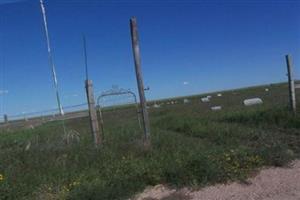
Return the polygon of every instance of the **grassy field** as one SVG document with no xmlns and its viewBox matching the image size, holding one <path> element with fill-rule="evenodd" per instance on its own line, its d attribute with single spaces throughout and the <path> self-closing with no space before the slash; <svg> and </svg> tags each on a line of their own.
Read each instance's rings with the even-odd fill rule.
<svg viewBox="0 0 300 200">
<path fill-rule="evenodd" d="M 151 130 L 152 147 L 146 151 L 142 144 L 142 134 L 133 110 L 127 109 L 111 110 L 104 113 L 105 131 L 105 144 L 97 151 L 93 147 L 87 118 L 75 119 L 66 121 L 66 131 L 75 130 L 80 134 L 80 142 L 77 137 L 70 138 L 71 144 L 65 145 L 65 137 L 61 122 L 50 122 L 34 129 L 21 130 L 13 132 L 0 131 L 0 199 L 46 199 L 126 199 L 139 192 L 149 185 L 166 184 L 172 187 L 188 186 L 197 188 L 212 184 L 234 180 L 242 181 L 262 166 L 282 166 L 292 160 L 300 157 L 300 116 L 293 116 L 288 110 L 288 100 L 287 85 L 283 84 L 272 85 L 222 92 L 222 97 L 218 97 L 213 92 L 211 102 L 205 104 L 199 100 L 203 95 L 192 96 L 190 104 L 183 104 L 183 98 L 176 98 L 177 104 L 173 105 L 166 105 L 170 100 L 162 100 L 157 102 L 165 104 L 159 109 L 150 108 Z M 242 103 L 243 98 L 261 97 L 265 104 L 251 107 L 244 107 Z M 221 105 L 224 109 L 215 112 L 211 111 L 210 106 Z M 265 92 L 265 88 L 270 88 L 269 92 Z"/>
</svg>

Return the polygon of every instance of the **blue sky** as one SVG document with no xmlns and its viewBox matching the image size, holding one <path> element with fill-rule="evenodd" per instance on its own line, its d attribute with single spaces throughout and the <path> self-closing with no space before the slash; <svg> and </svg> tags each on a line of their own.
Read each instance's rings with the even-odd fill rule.
<svg viewBox="0 0 300 200">
<path fill-rule="evenodd" d="M 219 1 L 187 0 L 138 0 L 45 0 L 48 17 L 49 28 L 63 106 L 78 104 L 85 102 L 84 85 L 84 66 L 82 48 L 82 32 L 87 36 L 90 78 L 93 80 L 96 93 L 109 89 L 113 84 L 136 92 L 136 84 L 131 45 L 129 25 L 130 16 L 136 16 L 138 20 L 141 46 L 142 64 L 145 85 L 152 89 L 146 93 L 148 99 L 153 99 L 202 93 L 206 92 L 275 82 L 286 81 L 286 68 L 284 54 L 291 53 L 295 64 L 296 77 L 300 78 L 300 1 L 292 0 L 264 0 L 260 1 L 238 0 Z M 13 114 L 56 108 L 56 101 L 48 61 L 47 52 L 42 23 L 42 18 L 38 0 L 27 0 L 23 1 L 9 0 L 0 0 L 0 90 L 1 116 L 5 113 Z"/>
</svg>

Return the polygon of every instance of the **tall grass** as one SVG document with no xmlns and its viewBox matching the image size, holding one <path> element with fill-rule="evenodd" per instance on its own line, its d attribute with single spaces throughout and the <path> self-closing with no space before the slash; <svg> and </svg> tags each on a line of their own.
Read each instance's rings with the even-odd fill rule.
<svg viewBox="0 0 300 200">
<path fill-rule="evenodd" d="M 66 145 L 63 139 L 63 131 L 58 121 L 46 124 L 33 130 L 22 130 L 10 133 L 1 132 L 0 137 L 0 174 L 3 178 L 0 182 L 0 200 L 16 199 L 125 199 L 144 189 L 147 185 L 166 184 L 172 187 L 190 186 L 195 188 L 220 182 L 225 182 L 233 180 L 244 180 L 252 171 L 264 166 L 281 166 L 300 156 L 300 123 L 299 118 L 295 117 L 284 107 L 272 108 L 268 105 L 244 109 L 238 108 L 216 112 L 200 109 L 194 102 L 189 105 L 178 105 L 151 111 L 151 139 L 152 145 L 150 149 L 144 150 L 142 143 L 142 134 L 138 127 L 135 116 L 128 117 L 121 123 L 122 118 L 118 117 L 107 123 L 104 145 L 99 150 L 94 149 L 88 129 L 87 119 L 73 120 L 66 123 L 67 127 L 76 130 L 81 133 L 80 140 Z"/>
</svg>

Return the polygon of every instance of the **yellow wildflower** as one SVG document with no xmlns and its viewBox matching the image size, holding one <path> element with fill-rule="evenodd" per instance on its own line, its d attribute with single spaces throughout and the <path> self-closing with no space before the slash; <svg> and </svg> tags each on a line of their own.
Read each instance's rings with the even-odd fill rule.
<svg viewBox="0 0 300 200">
<path fill-rule="evenodd" d="M 4 177 L 1 173 L 0 175 L 0 181 L 3 181 L 4 179 Z"/>
<path fill-rule="evenodd" d="M 75 187 L 79 185 L 80 185 L 80 181 L 75 181 L 70 183 L 66 186 L 64 186 L 64 190 L 67 191 L 69 191 Z"/>
</svg>

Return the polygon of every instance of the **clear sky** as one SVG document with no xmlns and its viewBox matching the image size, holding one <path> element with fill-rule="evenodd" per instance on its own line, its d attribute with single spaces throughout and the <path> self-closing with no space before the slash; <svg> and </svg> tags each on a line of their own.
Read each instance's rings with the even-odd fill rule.
<svg viewBox="0 0 300 200">
<path fill-rule="evenodd" d="M 138 20 L 141 47 L 142 65 L 145 85 L 151 88 L 146 94 L 148 99 L 153 99 L 194 94 L 206 92 L 275 82 L 286 81 L 286 68 L 284 55 L 289 53 L 293 56 L 297 78 L 300 78 L 300 0 L 222 0 L 206 0 L 63 0 L 45 0 L 48 17 L 49 29 L 54 55 L 63 106 L 78 104 L 85 102 L 84 85 L 84 66 L 82 48 L 82 32 L 87 36 L 90 78 L 94 81 L 96 94 L 109 88 L 113 85 L 136 91 L 136 84 L 130 36 L 129 23 L 130 16 L 136 16 Z M 38 0 L 0 0 L 0 100 L 1 104 L 0 115 L 5 113 L 14 114 L 56 108 L 56 102 L 48 60 L 41 13 Z"/>
</svg>

